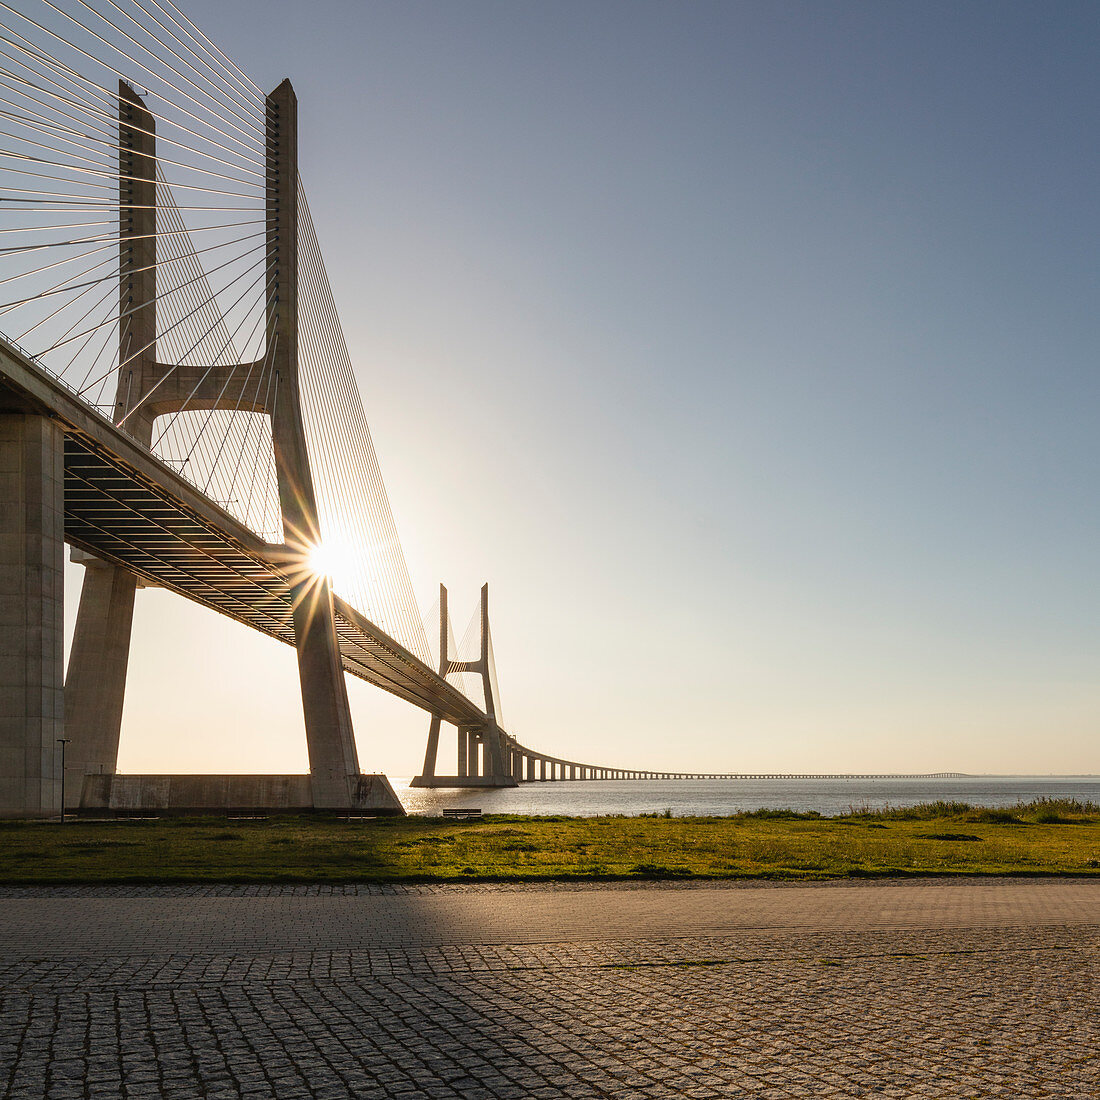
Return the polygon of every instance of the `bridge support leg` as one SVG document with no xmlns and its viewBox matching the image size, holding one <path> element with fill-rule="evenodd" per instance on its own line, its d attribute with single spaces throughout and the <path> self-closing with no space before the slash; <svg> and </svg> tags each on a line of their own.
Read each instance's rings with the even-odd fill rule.
<svg viewBox="0 0 1100 1100">
<path fill-rule="evenodd" d="M 433 715 L 431 721 L 422 774 L 426 778 L 433 778 L 436 773 L 438 750 L 438 744 L 441 721 L 439 715 Z"/>
<path fill-rule="evenodd" d="M 55 422 L 36 415 L 0 412 L 0 814 L 6 816 L 45 817 L 59 811 L 61 782 L 59 738 L 64 737 L 63 654 L 64 486 L 64 435 Z"/>
<path fill-rule="evenodd" d="M 156 121 L 132 86 L 118 82 L 120 247 L 119 254 L 119 377 L 116 384 L 115 420 L 124 422 L 124 429 L 146 447 L 151 443 L 154 417 L 146 408 L 123 420 L 146 390 L 164 375 L 156 365 L 156 136 Z M 75 803 L 79 800 L 85 774 L 115 774 L 125 694 L 137 578 L 125 569 L 85 555 L 85 571 L 65 687 L 66 730 L 71 743 L 66 754 L 67 789 Z"/>
<path fill-rule="evenodd" d="M 268 365 L 276 380 L 276 397 L 272 400 L 271 426 L 284 540 L 302 563 L 308 563 L 311 550 L 321 543 L 320 522 L 301 411 L 298 364 L 298 234 L 297 100 L 288 80 L 266 98 L 267 226 L 268 263 L 267 290 L 268 331 L 274 334 Z M 327 577 L 308 575 L 289 579 L 314 804 L 317 809 L 365 809 L 404 813 L 402 806 L 384 776 L 364 776 L 360 773 L 340 648 L 336 632 L 331 586 Z"/>
<path fill-rule="evenodd" d="M 85 571 L 65 686 L 65 724 L 70 743 L 66 756 L 67 790 L 78 800 L 85 774 L 115 774 L 125 695 L 137 577 L 128 570 L 87 555 L 80 557 Z"/>
<path fill-rule="evenodd" d="M 341 658 L 335 631 L 331 595 L 327 583 L 300 601 L 294 612 L 295 637 L 314 805 L 317 809 L 350 809 L 361 801 L 361 779 Z M 383 777 L 369 777 L 382 780 L 381 789 L 373 793 L 371 809 L 399 810 L 401 805 Z"/>
<path fill-rule="evenodd" d="M 459 727 L 457 731 L 457 765 L 456 774 L 460 777 L 468 777 L 468 731 L 463 727 Z"/>
</svg>

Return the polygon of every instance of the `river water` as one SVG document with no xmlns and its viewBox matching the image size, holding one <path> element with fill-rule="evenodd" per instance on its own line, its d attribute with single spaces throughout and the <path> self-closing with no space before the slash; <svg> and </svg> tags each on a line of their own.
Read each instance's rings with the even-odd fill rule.
<svg viewBox="0 0 1100 1100">
<path fill-rule="evenodd" d="M 445 807 L 477 807 L 486 813 L 503 814 L 591 816 L 615 814 L 632 815 L 670 811 L 675 816 L 722 815 L 762 808 L 814 811 L 830 817 L 858 807 L 900 807 L 937 800 L 963 801 L 976 805 L 1003 807 L 1041 797 L 1068 797 L 1100 803 L 1100 776 L 978 776 L 954 779 L 705 780 L 591 781 L 534 782 L 507 789 L 453 790 L 427 790 L 410 788 L 408 778 L 391 780 L 408 813 L 436 815 Z"/>
</svg>

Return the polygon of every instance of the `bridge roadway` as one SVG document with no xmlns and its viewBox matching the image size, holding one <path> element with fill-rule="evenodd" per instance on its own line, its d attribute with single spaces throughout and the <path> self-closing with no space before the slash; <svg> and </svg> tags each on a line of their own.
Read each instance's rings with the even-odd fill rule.
<svg viewBox="0 0 1100 1100">
<path fill-rule="evenodd" d="M 0 410 L 27 411 L 45 415 L 62 425 L 65 433 L 65 541 L 89 554 L 127 568 L 149 585 L 166 588 L 290 645 L 295 645 L 287 571 L 295 566 L 287 547 L 266 542 L 44 369 L 29 354 L 0 336 Z M 467 731 L 484 729 L 490 722 L 484 711 L 406 648 L 345 601 L 334 595 L 335 620 L 344 670 Z M 642 773 L 618 771 L 537 753 L 501 729 L 505 774 L 513 781 L 642 777 Z M 491 785 L 473 758 L 455 785 Z"/>
<path fill-rule="evenodd" d="M 93 555 L 126 567 L 148 584 L 164 587 L 293 646 L 294 639 L 285 547 L 267 543 L 36 364 L 29 355 L 0 337 L 0 408 L 34 411 L 60 422 L 65 432 L 65 541 Z M 477 706 L 404 647 L 343 600 L 334 599 L 343 664 L 346 671 L 457 725 L 485 726 L 486 716 Z"/>
<path fill-rule="evenodd" d="M 916 773 L 780 773 L 776 772 L 746 773 L 701 773 L 667 772 L 591 768 L 587 770 L 607 774 L 591 775 L 579 775 L 574 778 L 683 780 L 806 780 L 855 779 L 859 780 L 967 778 L 967 774 L 958 772 Z"/>
</svg>

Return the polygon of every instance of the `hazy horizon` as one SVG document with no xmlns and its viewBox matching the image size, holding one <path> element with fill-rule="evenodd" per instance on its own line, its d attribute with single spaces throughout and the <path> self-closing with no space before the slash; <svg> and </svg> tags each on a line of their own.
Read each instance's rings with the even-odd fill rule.
<svg viewBox="0 0 1100 1100">
<path fill-rule="evenodd" d="M 681 771 L 932 772 L 1030 776 L 1097 774 L 1100 721 L 1100 524 L 1092 498 L 1098 463 L 1096 122 L 1100 9 L 1087 3 L 706 2 L 400 3 L 180 0 L 185 12 L 264 89 L 289 76 L 299 97 L 301 168 L 416 593 L 425 611 L 446 582 L 459 635 L 486 580 L 506 726 L 531 748 L 607 766 Z M 293 650 L 160 590 L 139 591 L 120 756 L 121 771 L 297 772 L 307 766 Z M 428 715 L 349 677 L 362 770 L 414 775 L 423 757 Z M 83 570 L 68 565 L 66 607 L 70 635 Z"/>
</svg>

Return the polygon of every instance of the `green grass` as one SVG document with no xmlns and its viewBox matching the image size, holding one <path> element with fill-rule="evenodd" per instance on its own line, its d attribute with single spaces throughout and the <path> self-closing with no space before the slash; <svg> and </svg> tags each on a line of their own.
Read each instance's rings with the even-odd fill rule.
<svg viewBox="0 0 1100 1100">
<path fill-rule="evenodd" d="M 926 875 L 1100 875 L 1100 806 L 1070 801 L 1042 800 L 1002 811 L 952 802 L 874 811 L 861 808 L 835 818 L 772 809 L 723 817 L 678 818 L 661 816 L 578 818 L 491 817 L 467 823 L 420 818 L 349 821 L 305 817 L 229 822 L 222 818 L 50 823 L 0 822 L 0 883 L 145 882 L 363 882 L 592 879 L 812 879 Z"/>
</svg>

